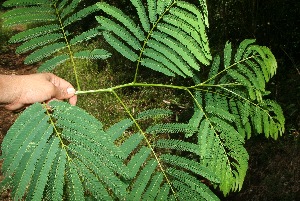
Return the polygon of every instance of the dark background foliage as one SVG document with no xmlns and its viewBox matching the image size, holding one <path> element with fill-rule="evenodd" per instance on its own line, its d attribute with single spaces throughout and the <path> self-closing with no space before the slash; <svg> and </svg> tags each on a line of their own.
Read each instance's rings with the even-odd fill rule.
<svg viewBox="0 0 300 201">
<path fill-rule="evenodd" d="M 300 21 L 299 15 L 300 13 L 300 1 L 296 0 L 267 0 L 263 1 L 255 0 L 207 0 L 208 5 L 210 24 L 209 36 L 212 49 L 217 52 L 225 43 L 228 40 L 235 44 L 246 38 L 255 38 L 258 44 L 270 47 L 276 58 L 278 63 L 278 68 L 276 76 L 271 81 L 268 86 L 271 93 L 271 98 L 279 102 L 283 109 L 286 119 L 286 134 L 276 141 L 259 136 L 252 138 L 246 143 L 247 149 L 250 155 L 249 167 L 242 191 L 238 193 L 233 193 L 228 197 L 222 200 L 290 200 L 300 200 L 300 142 L 299 138 L 300 118 L 300 35 L 299 27 Z"/>
<path fill-rule="evenodd" d="M 287 129 L 293 128 L 299 131 L 299 123 L 300 119 L 298 114 L 300 106 L 299 96 L 300 85 L 299 81 L 300 73 L 300 32 L 299 28 L 300 20 L 300 1 L 294 0 L 291 1 L 287 0 L 267 0 L 263 1 L 255 0 L 229 0 L 225 1 L 215 0 L 207 0 L 210 19 L 210 28 L 209 33 L 210 43 L 214 50 L 221 48 L 226 41 L 230 41 L 236 44 L 245 38 L 252 38 L 256 39 L 258 44 L 270 47 L 277 60 L 278 64 L 278 70 L 276 75 L 271 83 L 270 88 L 273 98 L 280 102 L 285 109 L 286 118 L 288 119 L 287 125 Z"/>
</svg>

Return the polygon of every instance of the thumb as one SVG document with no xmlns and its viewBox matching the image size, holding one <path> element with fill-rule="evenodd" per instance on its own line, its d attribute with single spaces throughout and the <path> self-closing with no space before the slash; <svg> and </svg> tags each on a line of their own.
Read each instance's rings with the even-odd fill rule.
<svg viewBox="0 0 300 201">
<path fill-rule="evenodd" d="M 74 106 L 76 105 L 77 101 L 77 95 L 75 95 L 76 91 L 72 86 L 64 90 L 59 90 L 59 89 L 57 86 L 55 89 L 55 96 L 52 97 L 52 101 L 54 99 L 60 100 L 69 99 L 69 103 Z"/>
<path fill-rule="evenodd" d="M 73 87 L 69 87 L 68 89 L 67 87 L 67 93 L 69 97 L 70 97 L 74 96 L 76 91 Z"/>
<path fill-rule="evenodd" d="M 54 93 L 55 94 L 51 97 L 59 100 L 68 99 L 75 95 L 76 90 L 71 86 L 65 89 L 64 89 L 60 87 L 56 87 L 55 85 Z"/>
<path fill-rule="evenodd" d="M 76 105 L 77 99 L 77 95 L 75 95 L 76 91 L 74 88 L 69 88 L 67 89 L 67 93 L 70 97 L 69 98 L 69 103 L 74 106 Z"/>
</svg>

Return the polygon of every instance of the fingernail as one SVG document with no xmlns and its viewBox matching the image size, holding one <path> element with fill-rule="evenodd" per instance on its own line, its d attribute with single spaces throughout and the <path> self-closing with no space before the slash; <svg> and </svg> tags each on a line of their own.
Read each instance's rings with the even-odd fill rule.
<svg viewBox="0 0 300 201">
<path fill-rule="evenodd" d="M 73 88 L 68 88 L 67 91 L 68 94 L 75 94 L 76 90 Z"/>
</svg>

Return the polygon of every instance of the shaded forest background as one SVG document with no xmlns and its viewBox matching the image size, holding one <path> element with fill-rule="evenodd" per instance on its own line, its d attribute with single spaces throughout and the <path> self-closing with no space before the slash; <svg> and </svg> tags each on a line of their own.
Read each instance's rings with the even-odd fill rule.
<svg viewBox="0 0 300 201">
<path fill-rule="evenodd" d="M 300 114 L 300 26 L 300 0 L 266 0 L 262 1 L 256 0 L 207 0 L 209 13 L 210 27 L 208 34 L 211 48 L 214 54 L 221 52 L 227 40 L 235 44 L 237 44 L 246 38 L 252 38 L 256 39 L 258 44 L 270 47 L 277 60 L 278 64 L 278 70 L 276 75 L 271 81 L 268 87 L 271 92 L 270 98 L 276 100 L 283 108 L 286 119 L 286 133 L 276 141 L 259 136 L 253 137 L 246 143 L 246 147 L 250 155 L 249 168 L 243 188 L 240 192 L 231 194 L 224 199 L 220 193 L 221 200 L 269 201 L 267 200 L 285 201 L 300 200 Z M 120 8 L 129 13 L 134 11 L 129 5 L 127 0 L 111 0 L 110 2 Z M 83 30 L 95 25 L 89 23 L 95 19 L 86 19 L 87 23 L 83 22 Z M 96 0 L 89 0 L 84 4 L 91 4 L 97 2 Z M 189 0 L 197 4 L 198 0 Z M 0 7 L 2 11 L 4 8 Z"/>
<path fill-rule="evenodd" d="M 211 46 L 217 51 L 228 40 L 234 43 L 238 43 L 245 38 L 255 38 L 258 44 L 270 47 L 278 62 L 278 70 L 276 75 L 269 84 L 269 89 L 272 93 L 271 98 L 279 102 L 283 109 L 286 119 L 286 134 L 276 141 L 259 136 L 252 138 L 246 143 L 246 147 L 250 155 L 249 167 L 243 188 L 240 193 L 233 193 L 224 200 L 251 200 L 268 201 L 268 200 L 285 201 L 300 200 L 300 142 L 299 138 L 300 116 L 300 29 L 300 1 L 294 0 L 266 0 L 262 1 L 256 0 L 207 0 L 208 5 L 210 24 L 209 36 Z"/>
</svg>

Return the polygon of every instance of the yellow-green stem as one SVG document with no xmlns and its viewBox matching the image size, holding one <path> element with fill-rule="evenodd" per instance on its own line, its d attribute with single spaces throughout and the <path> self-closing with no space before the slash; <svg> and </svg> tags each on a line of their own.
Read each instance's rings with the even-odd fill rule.
<svg viewBox="0 0 300 201">
<path fill-rule="evenodd" d="M 131 82 L 133 83 L 122 84 L 124 85 L 118 85 L 113 87 L 100 89 L 83 91 L 78 90 L 76 93 L 77 95 L 82 94 L 96 93 L 111 92 L 114 90 L 115 90 L 128 87 L 160 87 L 176 89 L 181 90 L 185 90 L 189 89 L 200 90 L 198 89 L 205 87 L 209 87 L 234 86 L 241 85 L 236 83 L 222 84 L 215 85 L 213 84 L 202 84 L 202 83 L 197 85 L 186 87 L 187 86 L 169 85 L 164 84 L 146 83 L 137 83 Z"/>
<path fill-rule="evenodd" d="M 78 91 L 79 90 L 81 90 L 80 86 L 79 81 L 78 75 L 75 62 L 74 60 L 73 53 L 71 49 L 71 47 L 67 38 L 66 33 L 64 29 L 64 24 L 63 26 L 62 20 L 59 14 L 58 8 L 57 7 L 55 2 L 54 6 L 56 11 L 57 18 L 58 18 L 61 29 L 62 32 L 65 40 L 66 45 L 68 49 L 70 58 L 72 65 L 75 78 Z"/>
<path fill-rule="evenodd" d="M 51 114 L 50 113 L 48 108 L 50 107 L 45 103 L 43 103 L 43 106 L 46 111 L 47 116 L 48 115 L 50 123 L 52 126 L 54 130 L 56 137 L 58 137 L 60 141 L 62 148 L 63 149 L 65 149 L 66 145 L 64 143 L 62 139 L 61 134 L 58 130 L 54 122 Z M 72 160 L 70 156 L 69 156 L 67 152 L 66 151 L 67 155 L 68 161 L 71 161 Z"/>
</svg>

